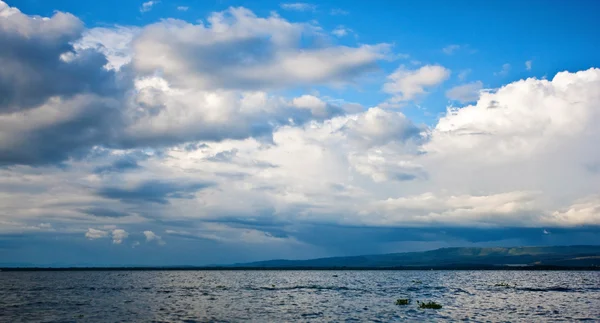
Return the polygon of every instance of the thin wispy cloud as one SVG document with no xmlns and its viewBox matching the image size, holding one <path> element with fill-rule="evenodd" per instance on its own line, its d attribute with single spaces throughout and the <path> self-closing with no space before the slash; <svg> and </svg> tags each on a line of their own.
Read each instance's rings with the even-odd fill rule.
<svg viewBox="0 0 600 323">
<path fill-rule="evenodd" d="M 307 3 L 302 3 L 298 2 L 296 3 L 281 3 L 280 6 L 282 9 L 292 11 L 301 11 L 299 12 L 306 11 L 316 11 L 317 7 L 316 5 Z"/>
<path fill-rule="evenodd" d="M 449 45 L 443 48 L 442 51 L 447 55 L 451 55 L 453 54 L 461 48 L 461 46 L 456 44 L 451 44 L 453 45 Z"/>
</svg>

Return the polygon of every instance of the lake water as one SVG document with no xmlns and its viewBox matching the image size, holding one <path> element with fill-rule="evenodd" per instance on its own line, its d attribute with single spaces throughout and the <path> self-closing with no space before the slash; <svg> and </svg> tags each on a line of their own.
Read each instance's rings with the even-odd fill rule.
<svg viewBox="0 0 600 323">
<path fill-rule="evenodd" d="M 431 321 L 520 322 L 571 321 L 580 320 L 600 321 L 600 272 L 456 271 L 119 271 L 96 271 L 92 272 L 0 272 L 0 322 L 227 322 L 250 321 L 256 322 L 361 321 L 385 322 L 396 321 L 423 322 Z M 431 301 L 443 304 L 443 309 L 419 309 L 415 301 Z M 397 298 L 408 298 L 413 301 L 407 306 L 394 305 Z M 501 283 L 516 285 L 511 287 L 494 286 Z"/>
</svg>

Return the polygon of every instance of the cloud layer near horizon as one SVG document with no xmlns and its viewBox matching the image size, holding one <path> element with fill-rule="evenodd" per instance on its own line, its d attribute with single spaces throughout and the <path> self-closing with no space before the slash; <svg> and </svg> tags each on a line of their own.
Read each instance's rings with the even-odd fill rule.
<svg viewBox="0 0 600 323">
<path fill-rule="evenodd" d="M 600 136 L 600 69 L 558 73 L 551 80 L 531 78 L 512 82 L 498 89 L 481 91 L 481 82 L 467 84 L 446 93 L 451 99 L 473 104 L 451 108 L 432 126 L 417 124 L 393 106 L 422 96 L 452 75 L 450 70 L 440 65 L 426 65 L 412 70 L 402 65 L 380 83 L 382 91 L 390 94 L 389 100 L 374 108 L 320 96 L 317 92 L 301 90 L 311 86 L 350 87 L 378 69 L 378 62 L 394 56 L 389 44 L 366 44 L 353 47 L 338 45 L 314 23 L 294 23 L 275 15 L 260 17 L 242 7 L 211 14 L 204 24 L 168 19 L 143 27 L 86 28 L 77 17 L 59 11 L 49 18 L 31 17 L 0 2 L 0 122 L 0 234 L 28 233 L 77 234 L 92 241 L 111 238 L 114 245 L 149 243 L 161 248 L 172 238 L 246 244 L 297 246 L 313 243 L 296 232 L 303 225 L 386 227 L 543 228 L 600 225 L 600 150 L 596 149 Z M 284 95 L 284 90 L 302 91 L 302 95 Z"/>
</svg>

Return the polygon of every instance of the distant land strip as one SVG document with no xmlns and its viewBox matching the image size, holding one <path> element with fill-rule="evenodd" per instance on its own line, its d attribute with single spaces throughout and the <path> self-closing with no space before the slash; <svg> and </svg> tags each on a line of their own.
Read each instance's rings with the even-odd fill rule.
<svg viewBox="0 0 600 323">
<path fill-rule="evenodd" d="M 544 265 L 516 266 L 494 265 L 459 265 L 455 266 L 405 266 L 383 267 L 354 267 L 350 266 L 334 267 L 305 267 L 301 266 L 295 267 L 246 267 L 216 266 L 212 267 L 200 266 L 187 266 L 147 267 L 1 267 L 0 271 L 5 272 L 57 271 L 290 271 L 294 270 L 329 271 L 349 271 L 353 270 L 370 271 L 416 271 L 439 270 L 468 270 L 491 271 L 593 271 L 600 271 L 600 266 L 564 266 Z"/>
</svg>

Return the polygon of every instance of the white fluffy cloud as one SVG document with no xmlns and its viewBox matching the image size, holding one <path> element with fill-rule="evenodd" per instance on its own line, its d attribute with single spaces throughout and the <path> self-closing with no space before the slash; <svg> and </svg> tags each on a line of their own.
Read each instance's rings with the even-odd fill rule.
<svg viewBox="0 0 600 323">
<path fill-rule="evenodd" d="M 125 230 L 121 229 L 116 229 L 112 231 L 112 234 L 113 244 L 120 244 L 130 235 Z"/>
<path fill-rule="evenodd" d="M 85 232 L 85 237 L 91 240 L 103 238 L 107 237 L 109 233 L 106 231 L 91 228 L 90 227 L 86 233 Z"/>
<path fill-rule="evenodd" d="M 409 101 L 427 93 L 426 89 L 440 84 L 450 77 L 450 71 L 444 67 L 439 65 L 427 65 L 415 70 L 410 70 L 403 66 L 399 67 L 396 71 L 388 76 L 388 82 L 384 84 L 383 90 L 388 93 L 393 95 L 392 102 Z"/>
<path fill-rule="evenodd" d="M 162 238 L 161 237 L 161 236 L 155 234 L 154 232 L 148 230 L 143 232 L 144 236 L 146 237 L 146 241 L 149 242 L 153 242 L 153 241 L 160 245 L 162 245 L 166 244 Z"/>
</svg>

